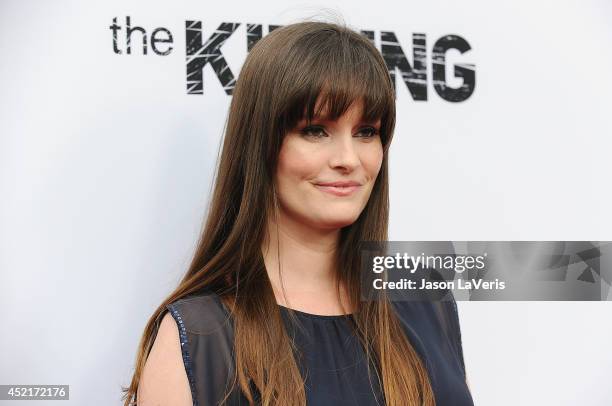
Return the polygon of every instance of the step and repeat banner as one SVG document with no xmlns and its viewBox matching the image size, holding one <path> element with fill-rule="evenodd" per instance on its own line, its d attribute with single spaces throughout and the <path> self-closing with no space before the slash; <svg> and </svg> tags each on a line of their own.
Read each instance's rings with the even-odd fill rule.
<svg viewBox="0 0 612 406">
<path fill-rule="evenodd" d="M 191 259 L 207 206 L 229 106 L 242 63 L 254 45 L 268 33 L 284 25 L 307 19 L 341 22 L 366 35 L 382 53 L 397 92 L 397 122 L 389 159 L 391 200 L 390 231 L 391 249 L 371 264 L 368 284 L 386 269 L 402 269 L 390 290 L 406 290 L 420 262 L 430 255 L 451 255 L 451 273 L 411 283 L 454 291 L 458 302 L 468 380 L 476 405 L 612 405 L 609 376 L 612 371 L 612 326 L 610 245 L 612 238 L 611 181 L 612 5 L 609 1 L 380 1 L 287 2 L 278 0 L 221 2 L 3 1 L 0 5 L 0 312 L 4 326 L 0 335 L 0 384 L 69 385 L 68 404 L 119 405 L 122 385 L 128 385 L 139 338 L 150 313 L 177 284 Z M 457 272 L 458 256 L 475 266 L 486 251 L 486 268 Z M 517 279 L 512 269 L 530 270 Z"/>
</svg>

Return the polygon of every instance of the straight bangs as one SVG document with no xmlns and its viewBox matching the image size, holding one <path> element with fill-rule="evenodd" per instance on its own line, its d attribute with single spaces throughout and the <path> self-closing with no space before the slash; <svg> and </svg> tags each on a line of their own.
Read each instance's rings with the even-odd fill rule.
<svg viewBox="0 0 612 406">
<path fill-rule="evenodd" d="M 395 94 L 387 68 L 382 56 L 366 36 L 355 32 L 348 33 L 329 30 L 301 38 L 292 51 L 300 55 L 286 65 L 285 82 L 293 84 L 278 118 L 279 128 L 281 136 L 294 129 L 301 119 L 310 122 L 315 118 L 323 118 L 336 121 L 356 102 L 363 102 L 362 122 L 373 123 L 381 119 L 380 137 L 385 152 L 391 140 L 395 124 Z"/>
</svg>

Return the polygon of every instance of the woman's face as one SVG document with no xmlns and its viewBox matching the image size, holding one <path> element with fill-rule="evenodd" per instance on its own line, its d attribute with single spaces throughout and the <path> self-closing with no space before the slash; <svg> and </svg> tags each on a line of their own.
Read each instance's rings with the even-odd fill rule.
<svg viewBox="0 0 612 406">
<path fill-rule="evenodd" d="M 355 102 L 342 117 L 335 121 L 315 117 L 309 126 L 304 119 L 285 136 L 280 152 L 276 176 L 276 185 L 280 208 L 284 214 L 294 220 L 317 228 L 330 229 L 343 227 L 352 224 L 358 217 L 366 205 L 383 160 L 383 149 L 379 133 L 380 127 L 380 120 L 374 123 L 361 122 L 362 102 Z"/>
</svg>

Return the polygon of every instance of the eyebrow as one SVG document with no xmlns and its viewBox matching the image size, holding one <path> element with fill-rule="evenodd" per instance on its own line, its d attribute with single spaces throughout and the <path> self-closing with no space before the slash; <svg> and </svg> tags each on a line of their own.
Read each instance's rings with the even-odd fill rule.
<svg viewBox="0 0 612 406">
<path fill-rule="evenodd" d="M 331 119 L 328 115 L 324 115 L 320 116 L 313 116 L 312 121 L 333 122 L 338 120 L 336 120 Z M 360 124 L 367 124 L 374 125 L 378 124 L 379 121 L 381 121 L 381 118 L 378 118 L 372 121 L 368 121 L 363 117 L 358 120 Z M 307 123 L 308 123 L 308 121 L 306 117 L 299 121 L 303 121 Z"/>
</svg>

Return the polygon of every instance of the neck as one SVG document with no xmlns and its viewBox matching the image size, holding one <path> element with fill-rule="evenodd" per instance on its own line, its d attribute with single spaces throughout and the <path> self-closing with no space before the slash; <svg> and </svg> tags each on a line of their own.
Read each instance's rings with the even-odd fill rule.
<svg viewBox="0 0 612 406">
<path fill-rule="evenodd" d="M 267 272 L 278 304 L 298 310 L 320 314 L 328 314 L 349 313 L 344 287 L 340 285 L 340 295 L 338 291 L 335 258 L 340 233 L 340 229 L 319 229 L 308 226 L 287 216 L 280 209 L 277 222 L 273 219 L 269 219 L 267 227 L 269 237 L 262 246 L 262 252 Z"/>
</svg>

